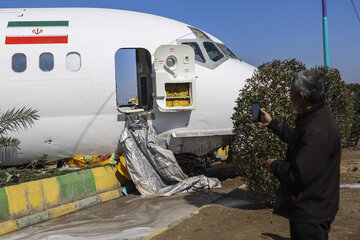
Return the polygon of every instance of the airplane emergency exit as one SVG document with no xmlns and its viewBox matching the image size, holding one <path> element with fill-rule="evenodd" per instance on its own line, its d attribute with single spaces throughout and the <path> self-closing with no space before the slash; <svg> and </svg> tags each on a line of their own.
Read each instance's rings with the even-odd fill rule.
<svg viewBox="0 0 360 240">
<path fill-rule="evenodd" d="M 81 8 L 0 9 L 0 112 L 15 108 L 29 107 L 38 110 L 39 120 L 27 131 L 12 132 L 11 136 L 21 140 L 19 147 L 11 150 L 0 146 L 0 166 L 9 166 L 23 164 L 35 159 L 44 158 L 51 160 L 61 159 L 81 155 L 100 155 L 114 153 L 121 133 L 124 128 L 125 115 L 130 113 L 145 116 L 157 132 L 159 141 L 163 147 L 178 153 L 191 153 L 201 156 L 228 144 L 232 135 L 232 126 L 231 117 L 237 96 L 246 79 L 251 77 L 256 68 L 238 58 L 217 38 L 195 27 L 166 18 L 137 12 L 107 9 Z M 126 62 L 132 62 L 134 67 L 134 80 L 128 80 Z M 132 51 L 134 56 L 127 59 L 127 51 Z M 125 60 L 118 62 L 119 54 Z"/>
</svg>

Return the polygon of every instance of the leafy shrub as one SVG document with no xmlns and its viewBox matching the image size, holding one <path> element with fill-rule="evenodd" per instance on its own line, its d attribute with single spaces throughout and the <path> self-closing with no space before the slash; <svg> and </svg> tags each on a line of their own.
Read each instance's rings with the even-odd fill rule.
<svg viewBox="0 0 360 240">
<path fill-rule="evenodd" d="M 357 146 L 359 142 L 360 136 L 360 84 L 354 83 L 352 84 L 348 84 L 347 86 L 350 92 L 350 94 L 352 98 L 354 106 L 354 118 L 353 125 L 351 129 L 351 131 L 349 143 L 350 146 Z"/>
<path fill-rule="evenodd" d="M 350 138 L 351 130 L 354 120 L 354 111 L 353 102 L 351 97 L 350 92 L 345 83 L 341 78 L 340 74 L 338 70 L 333 68 L 329 68 L 322 66 L 318 66 L 312 69 L 322 75 L 324 81 L 325 101 L 327 105 L 331 110 L 336 120 L 340 132 L 342 144 L 343 148 L 347 146 Z"/>
<path fill-rule="evenodd" d="M 277 60 L 261 65 L 251 78 L 246 80 L 244 88 L 240 90 L 239 96 L 236 102 L 235 112 L 232 117 L 235 136 L 232 148 L 233 157 L 240 169 L 240 173 L 244 177 L 248 184 L 249 189 L 256 192 L 266 193 L 270 200 L 273 196 L 278 184 L 274 176 L 268 173 L 263 166 L 266 159 L 271 158 L 284 159 L 286 151 L 287 145 L 283 142 L 268 129 L 260 128 L 257 123 L 251 122 L 251 102 L 256 101 L 260 101 L 262 106 L 275 118 L 279 120 L 294 124 L 296 114 L 289 99 L 289 93 L 291 80 L 293 75 L 298 72 L 306 69 L 303 64 L 293 59 L 282 61 Z"/>
<path fill-rule="evenodd" d="M 302 63 L 294 59 L 285 61 L 275 60 L 259 66 L 257 70 L 251 78 L 246 80 L 245 86 L 240 90 L 238 99 L 236 101 L 235 111 L 232 117 L 235 135 L 231 150 L 232 154 L 232 158 L 237 164 L 243 177 L 247 183 L 250 190 L 260 193 L 264 193 L 268 201 L 274 198 L 278 183 L 275 177 L 267 172 L 263 166 L 265 161 L 270 158 L 276 158 L 284 161 L 286 152 L 287 145 L 269 129 L 259 127 L 258 124 L 251 121 L 251 102 L 260 101 L 263 108 L 274 118 L 280 121 L 284 121 L 291 127 L 295 126 L 296 113 L 290 100 L 289 95 L 290 88 L 293 75 L 298 72 L 307 69 Z M 323 76 L 327 103 L 333 112 L 338 122 L 343 142 L 349 137 L 350 131 L 349 123 L 351 124 L 353 117 L 351 116 L 352 108 L 349 91 L 347 91 L 344 81 L 342 82 L 338 70 L 321 67 L 312 68 Z"/>
</svg>

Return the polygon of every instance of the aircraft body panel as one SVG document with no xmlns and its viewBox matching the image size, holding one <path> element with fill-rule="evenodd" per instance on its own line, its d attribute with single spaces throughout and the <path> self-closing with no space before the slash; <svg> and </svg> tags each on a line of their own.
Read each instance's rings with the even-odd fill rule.
<svg viewBox="0 0 360 240">
<path fill-rule="evenodd" d="M 21 142 L 18 150 L 6 159 L 0 159 L 0 165 L 16 165 L 43 157 L 50 160 L 80 155 L 97 155 L 114 153 L 120 134 L 124 127 L 124 121 L 118 121 L 119 110 L 116 102 L 115 53 L 120 49 L 147 49 L 151 55 L 151 62 L 155 63 L 154 54 L 160 45 L 177 45 L 179 40 L 196 39 L 196 35 L 189 29 L 189 25 L 169 19 L 148 14 L 120 10 L 81 8 L 58 8 L 56 9 L 0 9 L 0 73 L 0 112 L 25 106 L 38 110 L 39 119 L 32 128 L 26 131 L 12 132 L 8 136 L 18 138 Z M 224 62 L 212 70 L 196 63 L 195 69 L 196 79 L 196 90 L 194 94 L 196 109 L 189 111 L 161 112 L 155 101 L 152 108 L 148 111 L 154 114 L 153 125 L 160 137 L 165 139 L 164 145 L 177 152 L 190 152 L 201 155 L 220 147 L 228 142 L 232 127 L 231 117 L 239 91 L 244 84 L 245 79 L 251 77 L 254 67 L 242 61 L 223 58 Z M 45 73 L 39 67 L 39 56 L 43 53 L 51 53 L 54 57 L 54 69 Z M 26 71 L 16 73 L 12 68 L 12 58 L 17 52 L 26 55 Z M 81 68 L 77 71 L 68 71 L 67 55 L 71 53 L 78 53 L 81 58 Z M 67 43 L 33 44 L 21 43 L 21 41 L 39 41 L 33 37 L 42 34 L 49 41 L 67 41 Z M 35 25 L 41 21 L 44 26 L 12 26 L 25 22 Z M 214 41 L 221 43 L 218 39 L 206 33 Z M 50 38 L 56 34 L 63 38 Z M 50 26 L 56 23 L 60 26 Z M 29 35 L 29 39 L 23 37 Z"/>
</svg>

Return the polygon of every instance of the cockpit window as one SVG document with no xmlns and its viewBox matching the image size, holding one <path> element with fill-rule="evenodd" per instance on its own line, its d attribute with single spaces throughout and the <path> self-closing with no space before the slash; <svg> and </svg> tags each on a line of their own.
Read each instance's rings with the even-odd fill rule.
<svg viewBox="0 0 360 240">
<path fill-rule="evenodd" d="M 225 55 L 231 58 L 240 60 L 232 51 L 223 44 L 219 43 L 216 43 L 216 44 Z"/>
<path fill-rule="evenodd" d="M 204 42 L 203 45 L 205 48 L 209 57 L 212 61 L 216 62 L 222 58 L 224 57 L 224 56 L 212 42 Z"/>
<path fill-rule="evenodd" d="M 181 44 L 186 45 L 188 45 L 192 47 L 194 49 L 195 55 L 195 60 L 201 62 L 201 63 L 205 63 L 205 59 L 198 44 L 194 42 L 184 42 Z"/>
<path fill-rule="evenodd" d="M 209 39 L 209 38 L 205 33 L 200 30 L 190 26 L 188 26 L 189 28 L 194 34 L 197 38 L 204 39 Z"/>
</svg>

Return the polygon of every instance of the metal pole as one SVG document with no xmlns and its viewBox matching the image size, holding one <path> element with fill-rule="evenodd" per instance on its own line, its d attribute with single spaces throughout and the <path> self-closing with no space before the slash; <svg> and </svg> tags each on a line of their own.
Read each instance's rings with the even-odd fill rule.
<svg viewBox="0 0 360 240">
<path fill-rule="evenodd" d="M 327 11 L 326 0 L 322 0 L 323 18 L 323 42 L 324 60 L 324 64 L 327 68 L 328 67 L 330 66 L 329 61 L 329 51 L 328 34 L 328 28 L 327 15 Z"/>
</svg>

